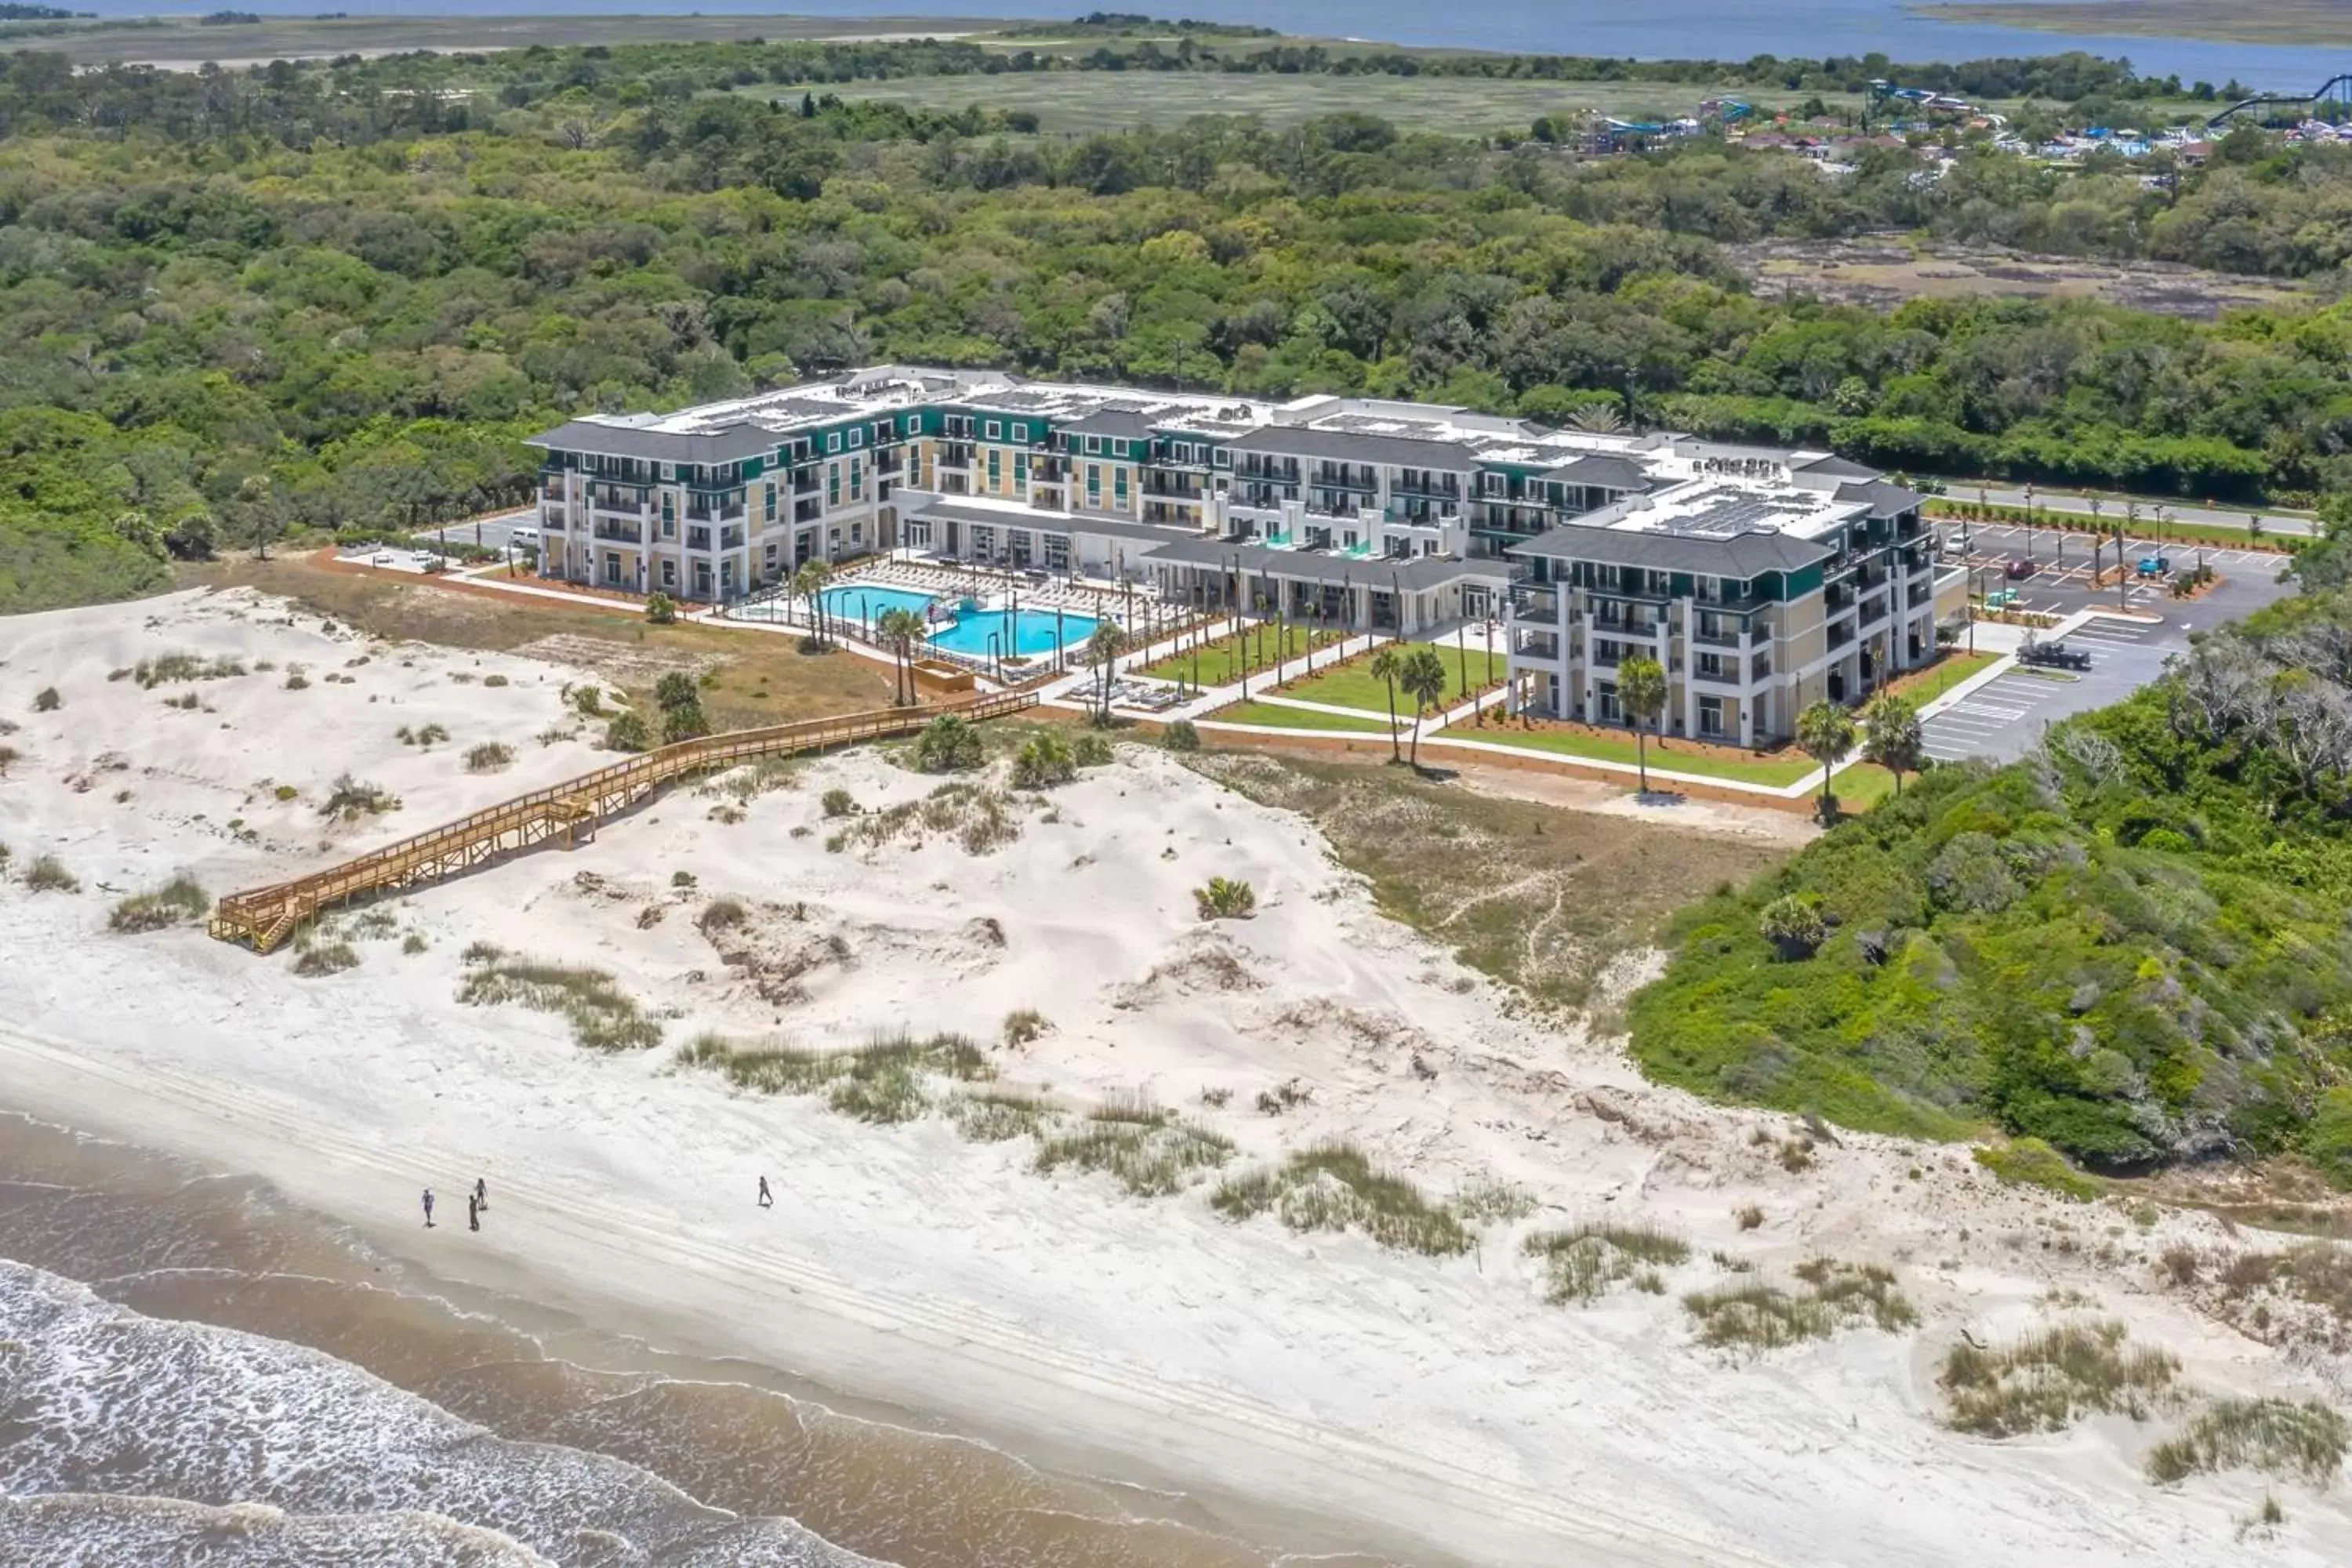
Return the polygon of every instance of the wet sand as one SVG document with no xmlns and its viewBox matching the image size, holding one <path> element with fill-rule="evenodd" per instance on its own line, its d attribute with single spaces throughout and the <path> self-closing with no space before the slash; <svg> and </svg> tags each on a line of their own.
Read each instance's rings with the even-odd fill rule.
<svg viewBox="0 0 2352 1568">
<path fill-rule="evenodd" d="M 0 1121 L 0 1271 L 12 1262 L 17 1314 L 58 1310 L 104 1352 L 77 1342 L 57 1388 L 27 1401 L 25 1369 L 0 1363 L 0 1406 L 71 1413 L 50 1423 L 33 1414 L 0 1424 L 0 1491 L 111 1495 L 16 1505 L 0 1518 L 0 1549 L 44 1551 L 64 1541 L 136 1553 L 179 1534 L 222 1529 L 211 1512 L 163 1507 L 160 1498 L 214 1506 L 260 1500 L 298 1517 L 254 1536 L 252 1562 L 304 1561 L 321 1552 L 399 1551 L 404 1560 L 598 1562 L 608 1554 L 587 1536 L 617 1533 L 658 1562 L 692 1561 L 726 1541 L 720 1561 L 851 1563 L 824 1543 L 908 1568 L 1079 1564 L 1129 1568 L 1249 1568 L 1283 1560 L 1279 1551 L 1234 1539 L 1209 1506 L 1186 1497 L 1038 1469 L 991 1445 L 935 1430 L 918 1414 L 849 1399 L 769 1367 L 679 1355 L 519 1298 L 438 1281 L 352 1231 L 282 1201 L 264 1183 L 219 1174 L 9 1114 Z M 304 1431 L 300 1411 L 316 1401 L 394 1446 L 357 1468 L 425 1468 L 456 1500 L 431 1517 L 347 1506 L 357 1478 L 289 1477 L 282 1456 L 260 1467 L 254 1494 L 209 1495 L 236 1481 L 175 1453 L 165 1433 L 209 1400 L 249 1397 L 268 1412 L 267 1428 L 232 1435 L 205 1425 L 202 1446 L 334 1450 L 332 1433 Z M 66 1312 L 68 1280 L 151 1321 L 124 1325 Z M 397 1438 L 415 1421 L 472 1424 L 488 1436 L 456 1437 L 465 1459 L 434 1459 L 443 1437 Z M 235 1390 L 173 1384 L 192 1363 L 215 1368 L 226 1359 L 239 1366 Z M 464 1230 L 462 1193 L 439 1194 L 441 1226 Z M 548 1500 L 550 1456 L 576 1479 Z M 137 1410 L 140 1432 L 109 1431 L 110 1416 Z M 235 1331 L 229 1350 L 194 1326 Z M 495 1190 L 483 1223 L 501 1221 Z"/>
</svg>

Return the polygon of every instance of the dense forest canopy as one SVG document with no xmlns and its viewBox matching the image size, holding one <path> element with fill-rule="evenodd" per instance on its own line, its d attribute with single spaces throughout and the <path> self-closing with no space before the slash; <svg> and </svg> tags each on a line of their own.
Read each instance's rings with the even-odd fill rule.
<svg viewBox="0 0 2352 1568">
<path fill-rule="evenodd" d="M 0 55 L 0 293 L 13 342 L 0 371 L 0 608 L 136 592 L 161 581 L 164 559 L 307 526 L 400 529 L 522 496 L 534 465 L 518 437 L 581 410 L 677 405 L 877 359 L 926 361 L 1282 395 L 1325 390 L 1416 395 L 1557 420 L 1631 396 L 1639 420 L 1722 435 L 1829 444 L 1896 469 L 2056 478 L 2195 497 L 2298 499 L 2352 485 L 2352 306 L 2328 305 L 2194 324 L 2085 303 L 1923 300 L 1889 313 L 1754 298 L 1717 242 L 1905 227 L 2108 255 L 2159 255 L 2298 274 L 2337 270 L 2352 249 L 2352 159 L 2252 142 L 2163 192 L 2122 169 L 2064 176 L 1989 153 L 1966 153 L 1940 182 L 1896 149 L 1835 184 L 1801 161 L 1705 143 L 1671 155 L 1589 161 L 1337 116 L 1279 131 L 1240 119 L 1070 139 L 1037 138 L 998 111 L 905 109 L 814 92 L 706 93 L 714 68 L 795 82 L 830 50 L 882 59 L 961 45 L 596 47 L 194 72 L 72 71 L 55 55 Z"/>
<path fill-rule="evenodd" d="M 1913 791 L 1828 835 L 1755 889 L 1719 897 L 1685 915 L 1667 973 L 1633 1003 L 1634 1052 L 1652 1075 L 1711 1094 L 1822 1114 L 1858 1127 L 1948 1137 L 1992 1124 L 2097 1167 L 2130 1170 L 2181 1159 L 2298 1152 L 2352 1187 L 2352 597 L 2341 538 L 2311 554 L 2309 591 L 2246 623 L 2206 634 L 2174 671 L 2122 705 L 2061 724 L 2024 763 L 1936 768 Z M 1819 944 L 1767 937 L 1793 928 L 1823 930 Z M 1793 903 L 1819 921 L 1762 918 Z"/>
</svg>

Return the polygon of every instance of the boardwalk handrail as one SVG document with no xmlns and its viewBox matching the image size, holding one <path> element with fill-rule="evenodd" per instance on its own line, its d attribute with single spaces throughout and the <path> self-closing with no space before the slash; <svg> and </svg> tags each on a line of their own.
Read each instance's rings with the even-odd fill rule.
<svg viewBox="0 0 2352 1568">
<path fill-rule="evenodd" d="M 511 835 L 517 847 L 601 819 L 678 777 L 768 756 L 819 750 L 912 731 L 946 714 L 982 721 L 1028 709 L 1038 700 L 1033 692 L 969 697 L 926 706 L 881 710 L 715 734 L 667 744 L 514 798 L 304 876 L 227 895 L 221 900 L 209 924 L 213 935 L 267 952 L 293 922 L 326 905 L 366 892 L 448 872 L 488 858 Z"/>
</svg>

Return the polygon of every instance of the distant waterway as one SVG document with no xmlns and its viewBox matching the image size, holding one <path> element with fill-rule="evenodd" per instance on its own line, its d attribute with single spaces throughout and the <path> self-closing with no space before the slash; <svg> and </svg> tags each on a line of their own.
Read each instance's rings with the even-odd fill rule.
<svg viewBox="0 0 2352 1568">
<path fill-rule="evenodd" d="M 1295 34 L 1352 36 L 1416 45 L 1645 58 L 1862 56 L 1875 52 L 1905 63 L 2042 55 L 2076 50 L 2128 58 L 2142 73 L 2306 92 L 2337 71 L 2352 69 L 2352 52 L 2166 37 L 2077 36 L 1937 20 L 1894 0 L 1652 0 L 1635 6 L 1611 0 L 1121 0 L 1102 8 L 1266 26 Z M 785 14 L 853 18 L 974 16 L 1066 19 L 1097 7 L 1094 0 L 404 0 L 396 5 L 345 5 L 352 15 L 470 16 Z M 153 0 L 73 0 L 72 8 L 106 16 L 201 14 L 215 5 L 160 8 Z M 269 16 L 316 16 L 320 0 L 237 0 L 236 8 Z M 224 54 L 234 31 L 224 28 Z"/>
</svg>

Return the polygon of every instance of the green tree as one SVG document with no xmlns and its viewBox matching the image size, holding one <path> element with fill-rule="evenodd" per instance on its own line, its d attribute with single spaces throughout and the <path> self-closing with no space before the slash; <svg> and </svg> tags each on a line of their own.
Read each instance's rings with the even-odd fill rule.
<svg viewBox="0 0 2352 1568">
<path fill-rule="evenodd" d="M 818 648 L 829 646 L 826 631 L 826 618 L 823 592 L 833 575 L 830 564 L 823 560 L 813 559 L 800 565 L 791 580 L 792 591 L 806 602 L 814 643 Z"/>
<path fill-rule="evenodd" d="M 1916 707 L 1906 699 L 1891 691 L 1880 691 L 1866 703 L 1860 713 L 1863 753 L 1866 759 L 1886 768 L 1894 777 L 1895 794 L 1901 794 L 1904 773 L 1917 771 L 1925 753 L 1923 728 Z"/>
<path fill-rule="evenodd" d="M 1656 659 L 1643 655 L 1622 660 L 1617 673 L 1617 701 L 1636 732 L 1640 791 L 1647 795 L 1645 725 L 1660 726 L 1668 694 L 1666 671 Z"/>
<path fill-rule="evenodd" d="M 1369 665 L 1370 674 L 1384 682 L 1386 689 L 1392 751 L 1392 763 L 1403 762 L 1402 744 L 1398 735 L 1396 696 L 1403 658 L 1399 644 L 1393 641 L 1383 645 L 1374 652 Z"/>
<path fill-rule="evenodd" d="M 1396 683 L 1415 703 L 1411 763 L 1417 771 L 1418 745 L 1422 719 L 1429 710 L 1442 703 L 1446 687 L 1446 672 L 1442 656 L 1429 644 L 1415 644 L 1403 657 Z"/>
<path fill-rule="evenodd" d="M 1825 700 L 1818 700 L 1802 710 L 1797 721 L 1796 736 L 1799 748 L 1822 765 L 1822 778 L 1818 814 L 1825 826 L 1834 820 L 1835 807 L 1831 790 L 1831 768 L 1853 748 L 1857 731 L 1853 717 L 1843 706 Z"/>
<path fill-rule="evenodd" d="M 894 655 L 894 701 L 911 706 L 917 699 L 912 667 L 914 649 L 928 634 L 929 628 L 925 616 L 912 609 L 901 606 L 886 609 L 876 619 L 875 632 Z"/>
<path fill-rule="evenodd" d="M 1118 658 L 1127 650 L 1128 639 L 1124 630 L 1115 622 L 1107 618 L 1099 622 L 1086 644 L 1086 658 L 1096 669 L 1098 693 L 1097 720 L 1107 727 L 1111 721 L 1111 705 L 1112 679 Z"/>
</svg>

